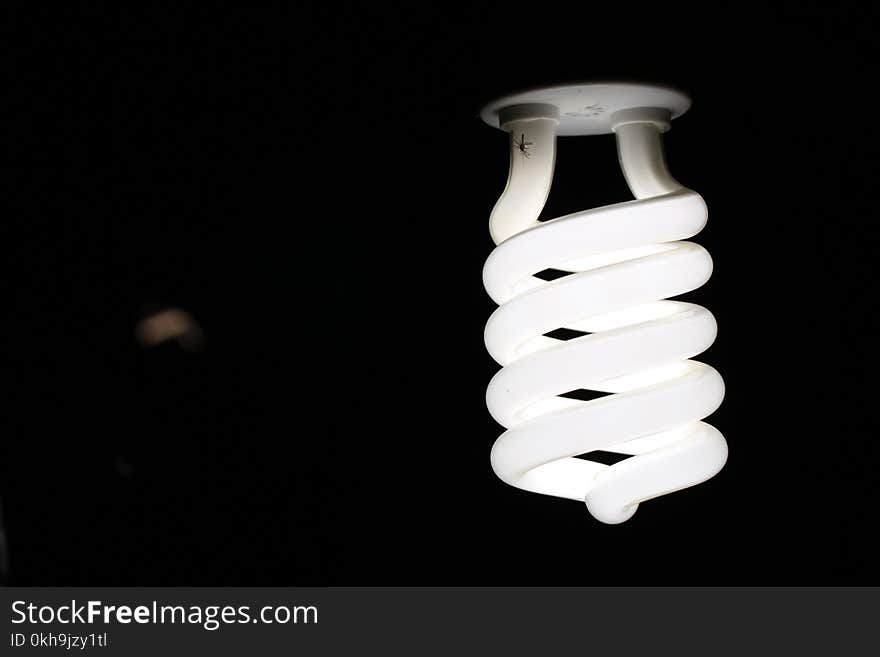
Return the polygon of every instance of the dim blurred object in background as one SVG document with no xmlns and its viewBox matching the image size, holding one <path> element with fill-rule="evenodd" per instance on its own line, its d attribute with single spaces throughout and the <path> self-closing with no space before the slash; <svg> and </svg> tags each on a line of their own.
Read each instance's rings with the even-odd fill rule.
<svg viewBox="0 0 880 657">
<path fill-rule="evenodd" d="M 173 339 L 184 349 L 188 351 L 195 351 L 201 349 L 203 344 L 203 332 L 200 326 L 188 312 L 179 308 L 168 308 L 149 315 L 140 321 L 136 327 L 136 337 L 141 344 L 146 347 L 152 347 Z"/>
</svg>

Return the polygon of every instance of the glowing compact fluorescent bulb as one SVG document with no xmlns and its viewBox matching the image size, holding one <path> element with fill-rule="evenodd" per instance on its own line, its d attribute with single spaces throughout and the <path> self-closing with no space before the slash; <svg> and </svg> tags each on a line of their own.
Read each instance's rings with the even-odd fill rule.
<svg viewBox="0 0 880 657">
<path fill-rule="evenodd" d="M 640 502 L 703 482 L 721 470 L 727 458 L 727 444 L 718 429 L 700 421 L 718 408 L 725 393 L 722 378 L 714 368 L 690 359 L 708 348 L 717 336 L 714 316 L 702 306 L 665 299 L 699 288 L 710 276 L 713 263 L 705 248 L 685 240 L 702 230 L 708 215 L 702 196 L 680 185 L 667 170 L 661 134 L 690 106 L 690 98 L 675 89 L 640 84 L 600 83 L 540 89 L 505 97 L 486 106 L 480 115 L 487 123 L 511 133 L 510 173 L 507 184 L 490 217 L 490 233 L 496 245 L 482 272 L 487 292 L 500 307 L 491 315 L 485 330 L 486 349 L 502 367 L 487 388 L 489 413 L 506 429 L 491 449 L 492 468 L 503 481 L 528 491 L 583 501 L 592 515 L 604 523 L 620 523 L 632 517 Z M 579 212 L 544 222 L 537 221 L 552 185 L 556 136 L 615 133 L 620 163 L 635 200 Z M 598 449 L 632 456 L 610 466 L 577 457 Z M 571 398 L 571 392 L 584 389 L 612 394 L 586 401 Z M 570 273 L 549 281 L 534 276 L 548 268 Z M 560 328 L 577 337 L 565 341 L 548 335 Z"/>
</svg>

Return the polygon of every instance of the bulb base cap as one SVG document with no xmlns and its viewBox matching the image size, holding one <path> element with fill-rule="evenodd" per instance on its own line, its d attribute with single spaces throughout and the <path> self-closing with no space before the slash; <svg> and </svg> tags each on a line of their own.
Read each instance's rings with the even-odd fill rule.
<svg viewBox="0 0 880 657">
<path fill-rule="evenodd" d="M 517 106 L 543 106 L 556 109 L 558 116 L 557 135 L 564 136 L 611 134 L 622 117 L 635 117 L 633 110 L 653 110 L 653 114 L 674 119 L 689 109 L 692 99 L 683 92 L 670 86 L 624 82 L 592 82 L 532 89 L 512 94 L 496 99 L 482 108 L 479 115 L 487 124 L 502 129 L 509 120 L 511 109 Z"/>
</svg>

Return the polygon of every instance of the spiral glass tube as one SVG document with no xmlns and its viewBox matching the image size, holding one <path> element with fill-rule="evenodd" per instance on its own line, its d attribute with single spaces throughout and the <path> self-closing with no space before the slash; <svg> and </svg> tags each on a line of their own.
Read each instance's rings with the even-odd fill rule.
<svg viewBox="0 0 880 657">
<path fill-rule="evenodd" d="M 667 299 L 702 286 L 712 273 L 712 259 L 703 247 L 685 240 L 699 232 L 708 218 L 703 197 L 677 183 L 666 167 L 661 133 L 669 128 L 670 112 L 654 108 L 620 110 L 610 117 L 625 178 L 636 200 L 578 212 L 545 222 L 538 222 L 553 176 L 558 109 L 552 105 L 524 104 L 502 109 L 499 122 L 511 138 L 510 175 L 505 189 L 491 213 L 490 232 L 497 245 L 484 266 L 484 285 L 498 306 L 485 327 L 485 343 L 490 354 L 502 367 L 489 384 L 486 401 L 491 414 L 506 430 L 494 444 L 490 459 L 495 473 L 506 483 L 533 492 L 584 501 L 592 516 L 606 523 L 620 523 L 631 517 L 643 501 L 700 483 L 718 473 L 727 459 L 727 445 L 719 430 L 701 421 L 719 406 L 725 393 L 722 378 L 714 368 L 690 359 L 710 347 L 716 336 L 716 321 L 702 306 Z M 610 466 L 576 457 L 597 449 L 632 456 Z M 610 394 L 586 402 L 561 395 L 582 389 Z M 584 334 L 562 341 L 546 335 L 562 327 Z M 549 268 L 571 273 L 549 282 L 534 275 Z"/>
</svg>

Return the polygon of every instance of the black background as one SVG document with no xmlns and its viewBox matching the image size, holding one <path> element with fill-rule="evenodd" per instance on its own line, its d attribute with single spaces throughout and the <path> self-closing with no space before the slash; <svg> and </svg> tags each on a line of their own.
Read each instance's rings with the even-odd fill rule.
<svg viewBox="0 0 880 657">
<path fill-rule="evenodd" d="M 10 584 L 783 584 L 876 583 L 877 427 L 871 387 L 877 325 L 875 172 L 877 159 L 875 9 L 859 6 L 721 4 L 691 8 L 619 3 L 617 9 L 583 3 L 346 6 L 336 3 L 308 10 L 286 5 L 155 9 L 7 10 L 3 113 L 6 286 L 2 497 Z M 703 485 L 644 504 L 628 524 L 601 526 L 577 503 L 524 493 L 498 482 L 488 464 L 489 447 L 501 431 L 485 411 L 484 388 L 497 367 L 485 352 L 481 330 L 494 306 L 481 288 L 481 265 L 492 248 L 486 220 L 507 176 L 508 138 L 475 117 L 481 104 L 502 93 L 534 85 L 593 79 L 642 79 L 679 85 L 695 103 L 666 136 L 670 168 L 681 182 L 705 196 L 710 224 L 695 239 L 712 253 L 716 268 L 710 283 L 687 297 L 710 308 L 720 323 L 718 340 L 700 359 L 718 368 L 728 385 L 725 403 L 709 420 L 727 436 L 731 456 L 723 472 Z M 543 218 L 630 198 L 617 164 L 613 136 L 560 140 L 554 185 Z M 163 306 L 186 308 L 206 332 L 204 350 L 188 353 L 172 343 L 144 350 L 133 338 L 137 320 Z"/>
</svg>

